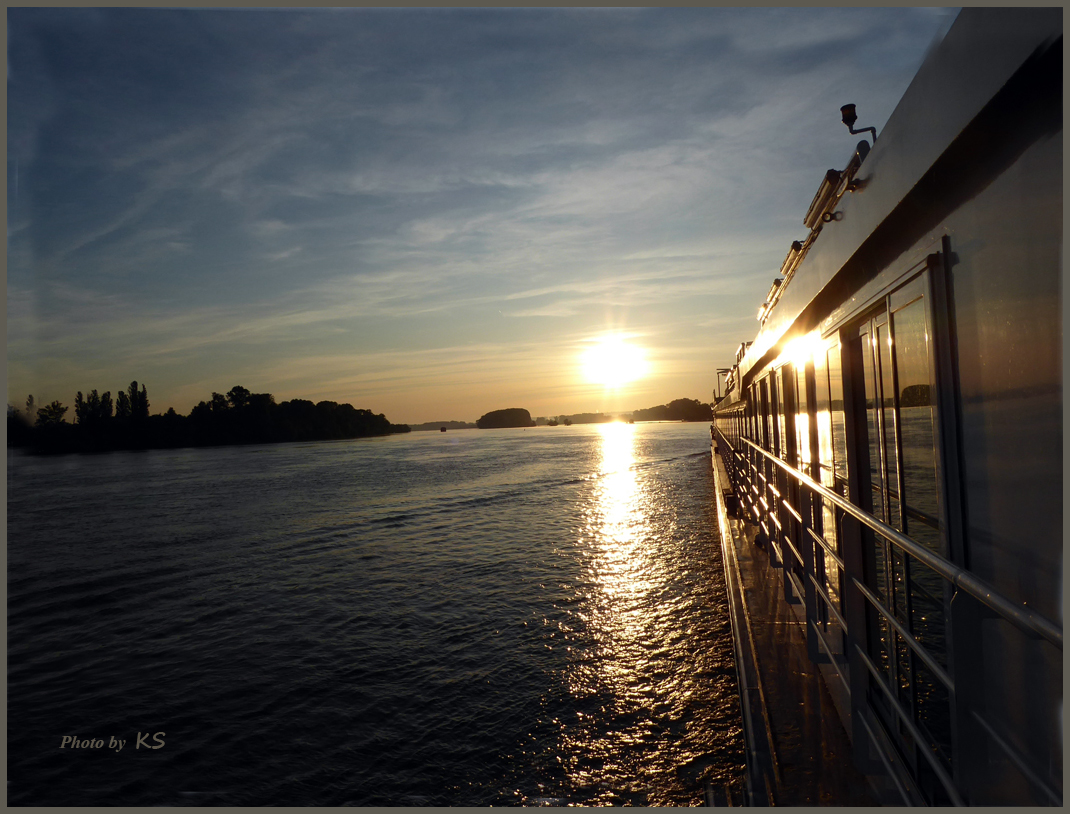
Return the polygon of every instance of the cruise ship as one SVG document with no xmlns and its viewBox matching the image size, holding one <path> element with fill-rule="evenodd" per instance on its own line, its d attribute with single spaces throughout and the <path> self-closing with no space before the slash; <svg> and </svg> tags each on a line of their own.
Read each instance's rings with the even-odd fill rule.
<svg viewBox="0 0 1070 814">
<path fill-rule="evenodd" d="M 726 393 L 713 408 L 713 463 L 748 753 L 745 801 L 754 804 L 825 804 L 846 800 L 898 805 L 1062 805 L 1063 646 L 1062 157 L 1062 8 L 966 8 L 929 54 L 880 133 L 864 127 L 864 104 L 843 106 L 845 150 L 842 168 L 815 168 L 816 194 L 757 312 L 758 328 L 722 366 Z"/>
</svg>

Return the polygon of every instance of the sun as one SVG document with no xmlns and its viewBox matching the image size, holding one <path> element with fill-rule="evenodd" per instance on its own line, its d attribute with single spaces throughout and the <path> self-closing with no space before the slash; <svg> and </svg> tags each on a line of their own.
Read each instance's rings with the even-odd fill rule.
<svg viewBox="0 0 1070 814">
<path fill-rule="evenodd" d="M 592 346 L 583 352 L 581 358 L 584 376 L 589 382 L 603 385 L 608 388 L 616 388 L 646 376 L 649 367 L 644 349 L 627 342 L 619 336 L 609 336 L 599 340 Z"/>
</svg>

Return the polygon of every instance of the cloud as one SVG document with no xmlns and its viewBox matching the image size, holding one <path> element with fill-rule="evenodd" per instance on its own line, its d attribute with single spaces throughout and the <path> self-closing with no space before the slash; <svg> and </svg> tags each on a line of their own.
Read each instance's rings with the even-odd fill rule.
<svg viewBox="0 0 1070 814">
<path fill-rule="evenodd" d="M 565 336 L 588 337 L 608 323 L 643 327 L 665 347 L 685 346 L 680 330 L 707 329 L 721 346 L 754 329 L 747 321 L 792 241 L 802 236 L 801 218 L 826 168 L 843 162 L 854 143 L 839 121 L 838 105 L 858 101 L 860 116 L 879 127 L 895 105 L 941 18 L 919 9 L 533 9 L 271 11 L 12 9 L 10 23 L 9 151 L 20 164 L 20 200 L 9 231 L 9 360 L 17 371 L 30 359 L 76 360 L 75 368 L 166 370 L 175 394 L 226 370 L 318 371 L 331 386 L 445 387 L 449 376 L 490 384 L 508 379 L 507 358 L 523 368 Z M 350 382 L 315 359 L 366 363 Z M 712 365 L 695 354 L 686 363 L 697 379 Z M 338 354 L 343 340 L 355 344 L 352 356 Z M 539 386 L 554 388 L 550 364 Z M 464 348 L 447 361 L 437 348 Z"/>
</svg>

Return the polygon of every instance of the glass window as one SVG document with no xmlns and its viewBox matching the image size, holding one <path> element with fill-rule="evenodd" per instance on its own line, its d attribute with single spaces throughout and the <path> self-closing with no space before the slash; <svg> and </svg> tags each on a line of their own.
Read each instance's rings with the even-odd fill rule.
<svg viewBox="0 0 1070 814">
<path fill-rule="evenodd" d="M 773 434 L 772 419 L 770 407 L 770 396 L 769 389 L 770 385 L 769 376 L 761 381 L 761 401 L 762 427 L 763 436 L 762 441 L 762 447 L 768 451 L 773 451 Z"/>
<path fill-rule="evenodd" d="M 845 422 L 841 368 L 841 360 L 839 342 L 827 350 L 829 390 L 829 403 L 832 437 L 833 464 L 835 476 L 842 481 L 847 481 L 847 472 Z"/>
<path fill-rule="evenodd" d="M 898 449 L 896 438 L 898 429 L 895 402 L 894 369 L 891 361 L 892 343 L 887 323 L 876 326 L 877 346 L 877 358 L 880 370 L 882 408 L 880 418 L 884 442 L 882 446 L 885 460 L 884 473 L 887 485 L 888 524 L 901 531 L 904 527 L 902 522 L 899 498 Z"/>
<path fill-rule="evenodd" d="M 789 378 L 790 368 L 786 366 L 779 371 L 777 391 L 777 428 L 780 448 L 779 455 L 783 460 L 788 461 L 789 437 L 787 431 L 787 426 L 785 406 L 786 402 L 785 395 L 786 388 L 790 386 L 793 381 L 793 377 Z"/>
<path fill-rule="evenodd" d="M 929 360 L 930 352 L 924 300 L 918 299 L 892 314 L 893 347 L 899 406 L 900 440 L 902 455 L 902 495 L 905 533 L 936 552 L 941 554 L 935 436 Z"/>
<path fill-rule="evenodd" d="M 838 492 L 833 453 L 834 445 L 829 360 L 835 350 L 837 375 L 839 370 L 839 354 L 837 342 L 823 353 L 815 354 L 815 380 L 818 444 L 818 466 L 821 485 Z M 840 581 L 838 565 L 830 552 L 821 546 L 817 553 L 824 576 L 824 586 L 830 598 L 839 606 L 840 592 Z M 825 499 L 820 499 L 820 534 L 836 554 L 841 552 L 834 505 Z M 842 414 L 842 395 L 839 406 Z"/>
<path fill-rule="evenodd" d="M 807 474 L 811 474 L 810 465 L 811 461 L 810 446 L 810 427 L 805 366 L 796 369 L 797 388 L 796 413 L 795 417 L 797 466 Z"/>
<path fill-rule="evenodd" d="M 868 465 L 870 481 L 870 508 L 872 515 L 885 522 L 886 518 L 884 506 L 886 497 L 884 483 L 880 437 L 880 409 L 875 357 L 875 340 L 868 324 L 860 333 L 859 340 L 863 366 L 868 446 Z"/>
<path fill-rule="evenodd" d="M 868 467 L 873 514 L 935 552 L 944 553 L 936 437 L 936 414 L 926 281 L 922 275 L 891 294 L 882 310 L 859 326 L 856 340 L 861 348 L 865 396 Z M 946 621 L 950 587 L 939 575 L 879 534 L 871 534 L 867 556 L 872 555 L 872 571 L 866 577 L 891 612 L 938 662 L 947 667 Z M 878 614 L 869 613 L 870 649 L 903 707 L 927 737 L 932 748 L 949 767 L 951 758 L 950 693 L 912 651 L 911 643 L 893 631 Z M 884 716 L 889 725 L 897 725 L 893 714 Z"/>
<path fill-rule="evenodd" d="M 816 413 L 818 442 L 818 465 L 820 472 L 819 483 L 831 489 L 834 485 L 832 466 L 832 431 L 827 362 L 827 354 L 817 354 L 815 358 L 814 372 L 815 376 Z"/>
</svg>

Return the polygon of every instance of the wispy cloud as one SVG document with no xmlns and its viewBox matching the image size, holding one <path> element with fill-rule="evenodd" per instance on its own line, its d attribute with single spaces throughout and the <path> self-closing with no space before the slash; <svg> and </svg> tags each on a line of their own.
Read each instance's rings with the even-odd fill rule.
<svg viewBox="0 0 1070 814">
<path fill-rule="evenodd" d="M 468 392 L 522 393 L 525 385 L 563 399 L 596 397 L 560 371 L 570 343 L 613 326 L 640 328 L 668 354 L 652 393 L 712 379 L 710 355 L 686 351 L 695 330 L 709 330 L 709 349 L 732 347 L 754 329 L 750 314 L 801 226 L 801 216 L 826 168 L 841 162 L 852 144 L 839 121 L 838 106 L 852 99 L 877 127 L 890 113 L 944 16 L 922 9 L 543 9 L 272 11 L 13 9 L 9 15 L 9 154 L 20 166 L 19 198 L 9 212 L 9 395 L 46 385 L 69 389 L 78 372 L 131 371 L 156 382 L 157 404 L 191 399 L 197 387 L 254 374 L 266 389 L 300 385 L 324 396 L 349 388 L 407 411 L 427 388 L 461 406 Z"/>
</svg>

